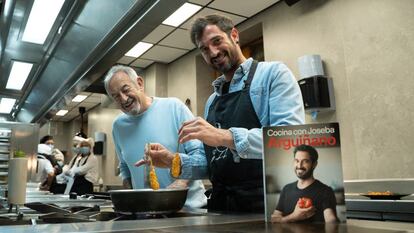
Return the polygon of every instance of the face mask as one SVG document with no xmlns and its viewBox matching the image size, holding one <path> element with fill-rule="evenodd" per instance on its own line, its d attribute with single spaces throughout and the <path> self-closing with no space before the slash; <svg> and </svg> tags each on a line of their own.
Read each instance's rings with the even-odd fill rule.
<svg viewBox="0 0 414 233">
<path fill-rule="evenodd" d="M 52 151 L 54 149 L 54 145 L 52 144 L 48 144 L 48 145 L 51 149 Z"/>
<path fill-rule="evenodd" d="M 74 154 L 79 154 L 80 152 L 80 148 L 76 147 L 73 147 L 72 150 Z"/>
<path fill-rule="evenodd" d="M 80 153 L 84 155 L 88 155 L 90 152 L 90 148 L 88 147 L 80 147 Z"/>
</svg>

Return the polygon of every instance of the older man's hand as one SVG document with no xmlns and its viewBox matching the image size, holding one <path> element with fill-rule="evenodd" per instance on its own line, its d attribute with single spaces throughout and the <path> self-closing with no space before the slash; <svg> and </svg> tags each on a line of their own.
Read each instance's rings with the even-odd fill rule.
<svg viewBox="0 0 414 233">
<path fill-rule="evenodd" d="M 220 146 L 224 146 L 233 149 L 235 148 L 233 140 L 233 136 L 230 130 L 217 128 L 213 126 L 201 117 L 198 117 L 194 119 L 183 123 L 179 131 L 179 142 L 184 143 L 188 141 L 193 139 L 197 139 L 210 146 L 215 147 Z"/>
<path fill-rule="evenodd" d="M 174 157 L 174 154 L 172 153 L 168 150 L 162 145 L 158 143 L 151 143 L 149 149 L 148 147 L 145 153 L 146 153 L 146 155 L 150 156 L 152 161 L 152 164 L 157 167 L 168 168 L 170 168 Z M 135 163 L 135 166 L 141 166 L 145 164 L 149 163 L 149 161 L 143 158 Z"/>
</svg>

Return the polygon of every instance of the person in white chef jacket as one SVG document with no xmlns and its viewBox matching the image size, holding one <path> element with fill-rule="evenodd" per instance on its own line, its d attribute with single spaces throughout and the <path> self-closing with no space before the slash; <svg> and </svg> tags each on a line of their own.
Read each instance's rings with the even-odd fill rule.
<svg viewBox="0 0 414 233">
<path fill-rule="evenodd" d="M 44 144 L 38 144 L 37 156 L 36 175 L 35 180 L 39 182 L 40 182 L 39 190 L 40 189 L 41 190 L 48 191 L 49 190 L 55 176 L 54 169 L 51 163 L 47 157 L 51 155 L 52 151 L 50 147 Z"/>
<path fill-rule="evenodd" d="M 84 139 L 79 137 L 75 137 L 73 141 L 79 141 L 77 145 L 73 149 L 75 155 L 69 163 L 63 169 L 63 173 L 68 179 L 67 185 L 65 193 L 69 192 L 68 191 L 77 193 L 77 195 L 81 195 L 93 192 L 93 184 L 97 182 L 98 178 L 98 161 L 96 157 L 93 153 L 94 140 L 92 138 Z"/>
</svg>

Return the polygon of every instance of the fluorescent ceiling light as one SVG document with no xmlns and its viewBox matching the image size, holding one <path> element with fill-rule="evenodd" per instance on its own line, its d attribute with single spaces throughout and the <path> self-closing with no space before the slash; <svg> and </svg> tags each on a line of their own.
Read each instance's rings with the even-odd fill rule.
<svg viewBox="0 0 414 233">
<path fill-rule="evenodd" d="M 149 43 L 143 42 L 139 42 L 130 50 L 124 55 L 132 57 L 138 57 L 140 56 L 153 46 L 154 45 Z"/>
<path fill-rule="evenodd" d="M 72 99 L 72 102 L 81 102 L 87 98 L 87 96 L 85 95 L 78 95 Z"/>
<path fill-rule="evenodd" d="M 2 98 L 0 102 L 0 113 L 5 113 L 9 114 L 11 111 L 16 101 L 16 99 L 6 98 Z"/>
<path fill-rule="evenodd" d="M 45 41 L 54 23 L 59 12 L 63 5 L 65 0 L 35 0 L 32 7 L 23 35 L 22 40 L 28 42 L 39 44 L 43 44 Z"/>
<path fill-rule="evenodd" d="M 63 116 L 67 114 L 68 110 L 60 110 L 55 114 L 58 116 Z"/>
<path fill-rule="evenodd" d="M 12 67 L 10 73 L 7 83 L 6 88 L 7 89 L 21 90 L 32 68 L 33 64 L 31 63 L 27 63 L 23 62 L 13 61 Z"/>
<path fill-rule="evenodd" d="M 171 15 L 165 20 L 161 23 L 163 24 L 168 25 L 175 27 L 177 27 L 181 24 L 186 20 L 196 13 L 200 8 L 201 10 L 201 6 L 193 4 L 187 3 L 185 3 Z"/>
</svg>

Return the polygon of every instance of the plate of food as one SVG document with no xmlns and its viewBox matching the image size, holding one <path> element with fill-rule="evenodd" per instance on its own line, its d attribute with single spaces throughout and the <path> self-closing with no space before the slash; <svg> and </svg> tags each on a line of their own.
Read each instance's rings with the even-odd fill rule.
<svg viewBox="0 0 414 233">
<path fill-rule="evenodd" d="M 405 196 L 407 196 L 410 194 L 402 194 L 396 193 L 389 191 L 381 192 L 377 192 L 369 191 L 369 192 L 361 194 L 363 196 L 369 197 L 370 199 L 385 200 L 398 200 Z"/>
</svg>

